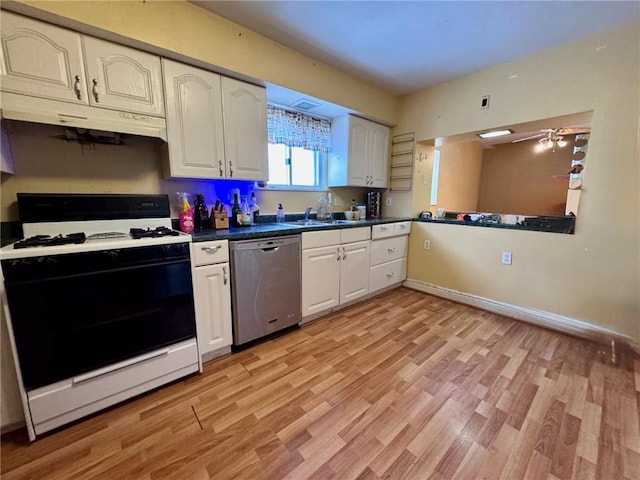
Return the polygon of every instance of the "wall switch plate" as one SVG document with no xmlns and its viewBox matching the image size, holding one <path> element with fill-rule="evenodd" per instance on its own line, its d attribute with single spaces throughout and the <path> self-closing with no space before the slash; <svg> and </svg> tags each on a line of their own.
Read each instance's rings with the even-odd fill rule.
<svg viewBox="0 0 640 480">
<path fill-rule="evenodd" d="M 502 252 L 502 264 L 509 265 L 513 264 L 512 263 L 512 253 L 510 252 Z"/>
<path fill-rule="evenodd" d="M 485 109 L 489 108 L 489 104 L 490 96 L 488 95 L 481 97 L 481 109 Z"/>
<path fill-rule="evenodd" d="M 430 240 L 424 240 L 424 248 L 425 250 L 429 250 L 430 248 Z"/>
<path fill-rule="evenodd" d="M 386 200 L 386 206 L 388 207 L 392 206 L 392 199 L 391 197 L 387 197 Z"/>
</svg>

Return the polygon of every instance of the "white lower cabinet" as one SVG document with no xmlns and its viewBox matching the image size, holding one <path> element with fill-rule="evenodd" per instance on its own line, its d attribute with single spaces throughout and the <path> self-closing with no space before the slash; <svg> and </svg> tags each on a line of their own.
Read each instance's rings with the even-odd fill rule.
<svg viewBox="0 0 640 480">
<path fill-rule="evenodd" d="M 220 354 L 227 352 L 232 342 L 232 329 L 229 254 L 227 239 L 220 241 L 198 242 L 191 244 L 192 272 L 198 345 L 199 353 L 204 362 Z"/>
<path fill-rule="evenodd" d="M 406 263 L 408 239 L 411 222 L 398 222 L 390 224 L 376 225 L 372 228 L 369 287 L 371 293 L 388 287 L 395 286 L 406 279 Z"/>
<path fill-rule="evenodd" d="M 329 309 L 364 296 L 369 293 L 370 226 L 350 229 L 309 232 L 303 232 L 302 237 L 302 313 L 303 318 Z"/>
</svg>

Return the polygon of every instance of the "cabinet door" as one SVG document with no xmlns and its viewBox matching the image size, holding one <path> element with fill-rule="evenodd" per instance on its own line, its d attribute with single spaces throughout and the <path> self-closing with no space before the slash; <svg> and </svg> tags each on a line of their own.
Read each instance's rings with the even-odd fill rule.
<svg viewBox="0 0 640 480">
<path fill-rule="evenodd" d="M 367 185 L 371 187 L 382 188 L 387 186 L 388 167 L 389 131 L 388 127 L 371 122 L 369 130 L 369 143 L 370 153 L 368 157 L 369 165 L 369 181 Z"/>
<path fill-rule="evenodd" d="M 304 317 L 338 305 L 340 292 L 339 286 L 341 255 L 339 245 L 302 250 L 302 316 Z"/>
<path fill-rule="evenodd" d="M 163 59 L 164 82 L 167 105 L 166 119 L 168 140 L 167 144 L 169 161 L 169 176 L 195 178 L 225 178 L 223 134 L 222 105 L 220 82 L 220 75 L 168 60 Z"/>
<path fill-rule="evenodd" d="M 2 10 L 2 47 L 0 51 L 0 75 L 1 87 L 4 91 L 75 103 L 88 103 L 82 55 L 80 35 L 74 32 L 23 17 Z"/>
<path fill-rule="evenodd" d="M 236 179 L 249 180 L 268 180 L 267 131 L 266 92 L 264 88 L 245 83 L 231 78 L 222 77 L 225 155 L 227 163 L 227 177 Z"/>
<path fill-rule="evenodd" d="M 232 344 L 232 329 L 229 271 L 229 263 L 224 263 L 194 268 L 194 297 L 198 344 L 200 356 Z"/>
<path fill-rule="evenodd" d="M 353 186 L 367 186 L 368 172 L 368 122 L 357 117 L 349 117 L 348 157 L 348 185 Z"/>
<path fill-rule="evenodd" d="M 162 79 L 160 58 L 154 55 L 127 47 L 91 37 L 83 37 L 90 105 L 94 106 L 137 113 L 159 116 L 164 116 L 164 102 L 162 92 Z"/>
<path fill-rule="evenodd" d="M 370 241 L 363 241 L 340 246 L 341 255 L 340 288 L 340 304 L 345 303 L 363 296 L 369 292 L 369 265 Z"/>
</svg>

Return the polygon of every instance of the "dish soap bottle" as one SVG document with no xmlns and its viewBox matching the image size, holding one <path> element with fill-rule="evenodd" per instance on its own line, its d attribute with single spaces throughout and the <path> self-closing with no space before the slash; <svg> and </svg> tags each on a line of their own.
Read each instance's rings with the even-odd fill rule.
<svg viewBox="0 0 640 480">
<path fill-rule="evenodd" d="M 279 203 L 278 206 L 276 219 L 277 223 L 284 223 L 285 219 L 285 215 L 283 207 L 281 203 Z"/>
<path fill-rule="evenodd" d="M 327 197 L 328 195 L 328 199 L 326 209 L 326 216 L 327 220 L 332 221 L 333 219 L 333 208 L 332 193 L 328 191 Z"/>
</svg>

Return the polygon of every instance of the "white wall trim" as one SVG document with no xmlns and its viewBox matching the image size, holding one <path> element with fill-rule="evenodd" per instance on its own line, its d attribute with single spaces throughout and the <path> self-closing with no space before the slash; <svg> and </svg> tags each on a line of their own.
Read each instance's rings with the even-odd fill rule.
<svg viewBox="0 0 640 480">
<path fill-rule="evenodd" d="M 573 336 L 607 343 L 612 339 L 625 342 L 636 351 L 640 351 L 640 344 L 638 340 L 620 332 L 573 318 L 545 311 L 510 304 L 451 289 L 438 286 L 417 280 L 408 279 L 402 284 L 406 287 L 494 313 Z"/>
</svg>

